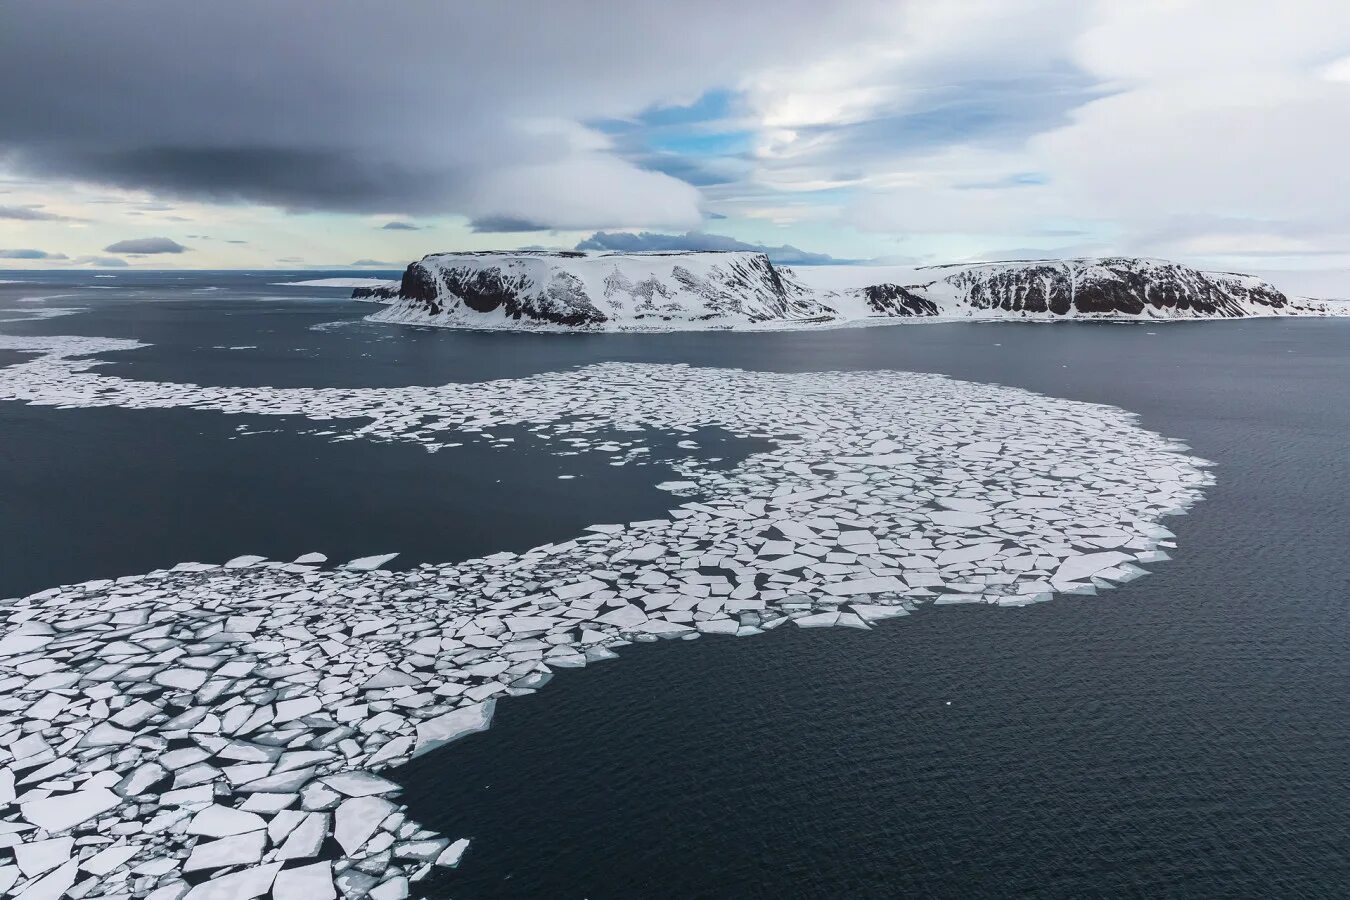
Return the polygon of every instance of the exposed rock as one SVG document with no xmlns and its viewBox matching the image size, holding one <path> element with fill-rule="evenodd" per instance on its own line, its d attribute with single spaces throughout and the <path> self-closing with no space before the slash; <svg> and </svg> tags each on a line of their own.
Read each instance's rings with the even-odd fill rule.
<svg viewBox="0 0 1350 900">
<path fill-rule="evenodd" d="M 776 268 L 764 254 L 743 252 L 709 253 L 596 254 L 518 251 L 507 253 L 434 254 L 410 265 L 405 272 L 395 305 L 371 318 L 381 321 L 479 328 L 538 326 L 595 329 L 659 327 L 673 323 L 701 323 L 708 328 L 776 321 L 826 320 L 833 312 L 819 303 L 786 272 Z"/>
<path fill-rule="evenodd" d="M 1020 315 L 1064 317 L 1069 316 L 1216 318 L 1288 314 L 1316 310 L 1316 301 L 1295 302 L 1260 278 L 1232 273 L 1205 272 L 1166 261 L 1129 258 L 1103 258 L 996 263 L 928 269 L 938 278 L 908 289 L 934 301 L 945 313 L 963 307 L 975 312 L 988 310 Z"/>
<path fill-rule="evenodd" d="M 912 276 L 929 280 L 903 284 L 886 282 L 832 291 L 811 291 L 791 270 L 774 266 L 763 254 L 702 252 L 629 254 L 520 252 L 433 254 L 408 266 L 399 288 L 359 286 L 353 297 L 391 301 L 391 307 L 370 317 L 374 321 L 470 328 L 541 328 L 559 330 L 671 330 L 750 327 L 793 327 L 896 318 L 1183 319 L 1294 315 L 1350 315 L 1350 304 L 1289 297 L 1259 278 L 1231 273 L 1205 272 L 1166 261 L 1117 257 L 1093 259 L 1040 260 L 932 267 L 915 270 Z"/>
<path fill-rule="evenodd" d="M 902 287 L 892 284 L 879 284 L 862 289 L 869 310 L 875 315 L 900 317 L 919 316 L 935 316 L 939 314 L 938 306 L 930 300 Z"/>
</svg>

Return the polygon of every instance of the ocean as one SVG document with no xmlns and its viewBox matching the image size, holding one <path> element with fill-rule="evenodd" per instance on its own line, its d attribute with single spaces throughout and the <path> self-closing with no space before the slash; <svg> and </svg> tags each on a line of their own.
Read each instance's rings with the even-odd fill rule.
<svg viewBox="0 0 1350 900">
<path fill-rule="evenodd" d="M 473 839 L 460 867 L 417 884 L 416 895 L 463 898 L 798 897 L 1335 897 L 1350 894 L 1350 403 L 1350 318 L 1146 324 L 921 324 L 799 332 L 576 335 L 455 332 L 368 324 L 347 290 L 286 284 L 353 272 L 12 273 L 0 287 L 0 335 L 132 338 L 149 346 L 100 354 L 100 375 L 210 387 L 396 387 L 518 379 L 611 361 L 788 373 L 915 371 L 1121 408 L 1215 464 L 1215 483 L 1188 515 L 1167 519 L 1177 547 L 1146 576 L 1092 597 L 1063 596 L 1028 607 L 928 606 L 869 630 L 782 628 L 741 641 L 717 636 L 621 647 L 620 660 L 562 673 L 536 694 L 501 701 L 491 728 L 390 770 L 414 819 L 445 835 Z M 394 568 L 462 560 L 569 539 L 589 524 L 660 518 L 675 502 L 658 484 L 679 478 L 671 436 L 648 434 L 649 457 L 620 467 L 592 454 L 559 457 L 524 432 L 430 453 L 415 444 L 326 440 L 296 416 L 226 415 L 205 409 L 59 408 L 0 401 L 0 597 L 250 553 L 283 560 L 316 550 L 336 561 L 398 550 Z M 708 428 L 692 435 L 703 466 L 731 470 L 768 440 Z M 6 348 L 0 368 L 30 358 Z"/>
</svg>

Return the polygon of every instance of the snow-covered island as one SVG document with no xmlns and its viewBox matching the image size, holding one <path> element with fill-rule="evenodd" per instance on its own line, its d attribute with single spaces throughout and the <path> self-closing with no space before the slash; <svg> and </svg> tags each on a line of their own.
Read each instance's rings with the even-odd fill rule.
<svg viewBox="0 0 1350 900">
<path fill-rule="evenodd" d="M 1350 304 L 1288 296 L 1260 278 L 1240 274 L 1202 271 L 1162 260 L 1123 258 L 1021 261 L 890 270 L 847 266 L 812 267 L 802 272 L 775 265 L 761 252 L 606 253 L 514 251 L 433 254 L 409 265 L 400 282 L 357 287 L 353 298 L 385 302 L 387 307 L 370 317 L 372 321 L 457 328 L 614 331 L 629 330 L 769 329 L 893 322 L 900 319 L 1149 320 L 1348 315 Z"/>
</svg>

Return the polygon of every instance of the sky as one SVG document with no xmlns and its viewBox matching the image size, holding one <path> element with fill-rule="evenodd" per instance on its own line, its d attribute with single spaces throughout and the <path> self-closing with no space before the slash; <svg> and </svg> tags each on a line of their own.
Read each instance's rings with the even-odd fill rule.
<svg viewBox="0 0 1350 900">
<path fill-rule="evenodd" d="M 410 0 L 385 4 L 290 0 L 184 3 L 179 0 L 5 0 L 0 12 L 0 267 L 399 267 L 427 252 L 530 247 L 607 249 L 764 248 L 786 263 L 865 262 L 904 265 L 1033 257 L 1141 254 L 1223 269 L 1288 273 L 1310 283 L 1350 271 L 1350 2 L 1331 0 L 842 0 L 605 2 Z"/>
</svg>

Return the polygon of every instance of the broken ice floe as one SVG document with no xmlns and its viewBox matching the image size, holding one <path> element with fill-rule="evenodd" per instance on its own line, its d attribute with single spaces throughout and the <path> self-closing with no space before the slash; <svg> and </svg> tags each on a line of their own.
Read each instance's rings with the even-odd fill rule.
<svg viewBox="0 0 1350 900">
<path fill-rule="evenodd" d="M 1182 447 L 1139 428 L 1125 411 L 931 375 L 896 372 L 777 374 L 664 365 L 610 364 L 489 383 L 382 389 L 230 388 L 143 382 L 101 375 L 83 354 L 138 347 L 124 340 L 3 337 L 0 346 L 41 354 L 0 371 L 0 398 L 60 406 L 187 407 L 253 415 L 301 415 L 324 423 L 328 439 L 500 441 L 492 429 L 528 428 L 562 453 L 629 453 L 635 444 L 612 435 L 651 427 L 686 436 L 708 426 L 769 441 L 769 448 L 723 470 L 691 458 L 678 462 L 680 480 L 661 484 L 684 501 L 659 520 L 593 526 L 571 539 L 526 551 L 391 573 L 386 553 L 326 569 L 321 553 L 279 563 L 252 556 L 52 589 L 0 604 L 0 837 L 14 860 L 0 863 L 0 893 L 19 897 L 296 898 L 405 896 L 434 866 L 458 866 L 468 846 L 409 821 L 395 785 L 375 773 L 489 726 L 496 701 L 536 690 L 558 670 L 600 662 L 631 641 L 755 634 L 780 626 L 868 628 L 927 603 L 1027 605 L 1061 593 L 1090 594 L 1136 577 L 1174 545 L 1159 518 L 1190 506 L 1211 479 Z"/>
<path fill-rule="evenodd" d="M 35 308 L 0 309 L 0 323 L 21 322 L 56 318 L 73 315 L 86 311 L 85 307 L 33 307 Z M 47 298 L 31 298 L 38 300 Z"/>
</svg>

